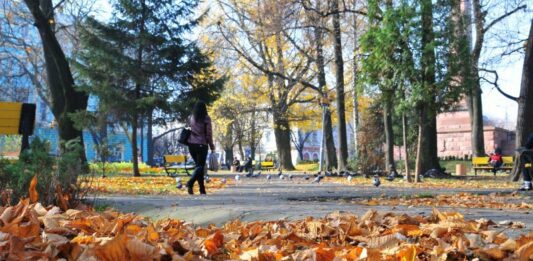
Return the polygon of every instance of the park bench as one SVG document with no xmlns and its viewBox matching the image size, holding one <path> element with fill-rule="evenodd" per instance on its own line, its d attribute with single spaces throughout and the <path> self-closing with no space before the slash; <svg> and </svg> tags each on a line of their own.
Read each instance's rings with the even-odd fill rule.
<svg viewBox="0 0 533 261">
<path fill-rule="evenodd" d="M 472 167 L 474 170 L 474 174 L 477 175 L 477 171 L 480 170 L 485 170 L 489 171 L 493 169 L 493 167 L 489 165 L 489 157 L 472 157 Z M 513 164 L 513 157 L 511 156 L 503 156 L 502 158 L 503 164 L 497 169 L 501 170 L 508 171 L 512 170 Z"/>
<path fill-rule="evenodd" d="M 12 102 L 0 102 L 0 135 L 22 135 L 22 146 L 21 150 L 29 148 L 29 136 L 33 134 L 36 107 L 35 104 Z"/>
<path fill-rule="evenodd" d="M 264 161 L 260 163 L 261 170 L 270 170 L 275 168 L 274 163 L 273 161 Z"/>
<path fill-rule="evenodd" d="M 188 166 L 187 163 L 187 156 L 185 155 L 164 155 L 163 160 L 164 160 L 163 165 L 164 169 L 168 176 L 173 177 L 178 175 L 180 170 L 184 170 L 187 175 L 190 175 L 189 170 L 190 169 L 194 169 L 194 166 Z"/>
</svg>

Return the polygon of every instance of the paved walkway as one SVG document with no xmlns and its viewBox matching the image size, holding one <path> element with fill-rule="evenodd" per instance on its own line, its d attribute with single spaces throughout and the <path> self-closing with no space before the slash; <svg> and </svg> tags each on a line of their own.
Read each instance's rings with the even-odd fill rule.
<svg viewBox="0 0 533 261">
<path fill-rule="evenodd" d="M 370 209 L 375 209 L 379 211 L 393 211 L 397 213 L 406 213 L 410 215 L 422 214 L 427 215 L 432 211 L 432 207 L 384 206 L 365 206 L 349 203 L 350 199 L 377 197 L 383 194 L 389 196 L 413 195 L 422 194 L 452 194 L 460 192 L 468 192 L 488 194 L 495 190 L 465 189 L 427 189 L 353 186 L 348 186 L 340 184 L 321 184 L 311 183 L 302 179 L 294 182 L 276 179 L 267 183 L 264 179 L 246 179 L 235 185 L 230 185 L 226 188 L 203 196 L 198 195 L 190 196 L 108 196 L 97 199 L 97 204 L 107 205 L 123 212 L 132 212 L 155 219 L 170 218 L 182 219 L 200 225 L 212 223 L 219 225 L 237 218 L 246 221 L 260 220 L 297 219 L 309 216 L 320 217 L 334 211 L 348 211 L 360 215 Z M 521 232 L 533 231 L 533 214 L 524 210 L 472 209 L 441 207 L 439 209 L 451 211 L 456 210 L 469 219 L 488 218 L 496 222 L 507 220 L 520 221 L 526 224 L 526 229 Z M 512 192 L 509 190 L 497 190 L 501 192 Z"/>
</svg>

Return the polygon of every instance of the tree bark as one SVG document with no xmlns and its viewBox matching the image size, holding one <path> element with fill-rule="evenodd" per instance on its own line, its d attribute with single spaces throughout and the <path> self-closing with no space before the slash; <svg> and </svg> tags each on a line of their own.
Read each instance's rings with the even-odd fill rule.
<svg viewBox="0 0 533 261">
<path fill-rule="evenodd" d="M 133 166 L 133 176 L 135 177 L 139 177 L 140 175 L 138 164 L 138 156 L 137 137 L 138 121 L 138 117 L 139 116 L 135 115 L 131 123 L 132 130 L 131 139 L 131 144 L 132 154 L 133 160 L 132 158 Z"/>
<path fill-rule="evenodd" d="M 410 172 L 409 163 L 409 157 L 407 139 L 407 119 L 405 113 L 403 113 L 402 116 L 402 133 L 403 143 L 404 149 L 403 147 L 404 152 L 405 172 L 406 178 L 408 182 L 413 182 L 412 177 Z"/>
<path fill-rule="evenodd" d="M 24 0 L 25 3 L 32 15 L 39 33 L 42 43 L 46 65 L 47 79 L 51 95 L 51 108 L 58 125 L 58 133 L 61 141 L 67 141 L 78 138 L 82 147 L 84 145 L 82 131 L 74 127 L 74 123 L 68 114 L 87 109 L 88 94 L 75 90 L 74 86 L 74 82 L 68 62 L 64 53 L 54 33 L 52 28 L 55 23 L 52 5 L 52 0 L 46 0 L 41 1 L 33 0 Z M 83 165 L 86 165 L 86 157 L 84 153 L 79 156 Z M 64 146 L 61 151 L 64 151 Z"/>
<path fill-rule="evenodd" d="M 394 159 L 394 139 L 392 119 L 392 109 L 391 98 L 388 94 L 383 103 L 383 118 L 385 134 L 385 170 L 388 172 L 396 170 Z"/>
<path fill-rule="evenodd" d="M 340 16 L 338 0 L 331 0 L 332 10 L 334 12 L 332 21 L 333 23 L 334 49 L 335 63 L 336 85 L 336 93 L 338 124 L 338 141 L 339 145 L 338 168 L 341 172 L 346 170 L 348 154 L 347 137 L 346 129 L 345 108 L 344 79 L 344 64 L 342 50 L 342 44 L 340 24 Z"/>
<path fill-rule="evenodd" d="M 277 152 L 280 163 L 280 168 L 287 170 L 293 170 L 295 169 L 292 163 L 291 149 L 290 132 L 290 127 L 288 121 L 284 115 L 277 115 L 277 113 L 274 113 L 274 132 L 276 144 L 278 150 Z"/>
<path fill-rule="evenodd" d="M 317 24 L 314 28 L 315 43 L 316 55 L 316 63 L 318 71 L 318 81 L 320 93 L 321 97 L 327 100 L 325 65 L 323 50 L 323 33 L 322 24 L 320 18 L 318 18 Z M 336 151 L 333 136 L 333 131 L 331 115 L 328 107 L 326 110 L 322 110 L 324 114 L 324 120 L 322 128 L 322 136 L 323 134 L 325 139 L 326 161 L 326 169 L 335 168 L 337 164 Z M 320 4 L 318 0 L 317 5 Z"/>
<path fill-rule="evenodd" d="M 435 96 L 436 91 L 435 88 L 435 53 L 432 47 L 434 39 L 433 25 L 432 18 L 433 20 L 432 0 L 424 0 L 421 2 L 422 24 L 422 58 L 421 56 L 423 86 L 424 96 L 418 107 L 419 114 L 418 123 L 419 123 L 417 157 L 416 163 L 415 178 L 416 183 L 420 181 L 420 175 L 430 169 L 435 168 L 440 169 L 437 153 L 436 109 Z"/>
<path fill-rule="evenodd" d="M 533 132 L 533 55 L 533 20 L 532 20 L 528 39 L 526 47 L 522 76 L 520 94 L 518 98 L 518 108 L 516 132 L 516 138 L 515 143 L 517 148 L 524 145 L 529 134 Z M 518 160 L 515 161 L 511 177 L 513 181 L 517 181 L 520 177 L 520 170 L 518 164 Z M 519 158 L 517 153 L 515 159 Z"/>
<path fill-rule="evenodd" d="M 357 30 L 356 15 L 354 14 L 353 28 L 354 32 L 354 39 L 353 62 L 353 71 L 352 69 L 353 77 L 353 87 L 352 85 L 353 91 L 353 137 L 354 153 L 353 158 L 357 159 L 358 155 L 358 139 L 357 141 L 358 133 L 359 121 L 358 98 L 357 84 L 358 56 L 358 39 Z"/>
<path fill-rule="evenodd" d="M 148 113 L 147 122 L 147 132 L 146 136 L 147 144 L 147 164 L 150 166 L 154 166 L 154 152 L 153 131 L 153 112 L 151 109 Z"/>
<path fill-rule="evenodd" d="M 469 112 L 471 120 L 471 143 L 473 156 L 484 156 L 485 154 L 484 142 L 483 121 L 482 107 L 481 92 L 479 74 L 479 61 L 484 39 L 484 15 L 481 9 L 481 5 L 480 0 L 473 0 L 473 7 L 475 24 L 476 36 L 475 44 L 471 56 L 472 63 L 471 64 L 471 74 L 474 78 L 469 95 L 468 104 Z"/>
</svg>

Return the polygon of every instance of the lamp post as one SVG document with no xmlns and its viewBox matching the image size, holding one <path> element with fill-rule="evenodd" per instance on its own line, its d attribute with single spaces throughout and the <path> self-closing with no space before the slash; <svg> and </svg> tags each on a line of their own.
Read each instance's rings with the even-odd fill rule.
<svg viewBox="0 0 533 261">
<path fill-rule="evenodd" d="M 322 97 L 319 98 L 319 105 L 321 106 L 322 110 L 322 135 L 320 149 L 319 170 L 320 171 L 324 170 L 323 169 L 324 156 L 325 140 L 325 136 L 326 116 L 327 110 L 329 105 L 329 101 L 327 95 L 327 93 L 324 93 Z"/>
</svg>

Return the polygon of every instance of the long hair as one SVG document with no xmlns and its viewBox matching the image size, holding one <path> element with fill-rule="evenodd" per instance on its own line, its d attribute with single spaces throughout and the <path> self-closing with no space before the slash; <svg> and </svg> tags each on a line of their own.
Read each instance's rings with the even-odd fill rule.
<svg viewBox="0 0 533 261">
<path fill-rule="evenodd" d="M 203 121 L 206 117 L 208 114 L 207 115 L 207 110 L 205 102 L 201 101 L 197 101 L 194 106 L 192 112 L 192 114 L 194 121 L 198 122 L 199 121 Z"/>
</svg>

